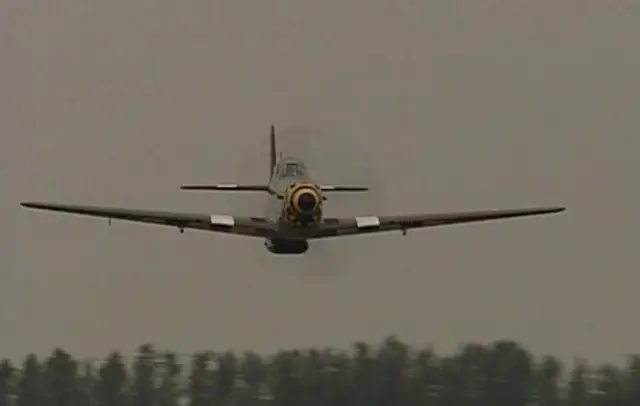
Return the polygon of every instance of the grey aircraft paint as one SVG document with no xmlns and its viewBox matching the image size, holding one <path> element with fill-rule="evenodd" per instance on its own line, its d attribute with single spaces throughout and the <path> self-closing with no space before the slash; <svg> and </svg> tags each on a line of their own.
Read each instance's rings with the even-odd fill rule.
<svg viewBox="0 0 640 406">
<path fill-rule="evenodd" d="M 309 250 L 309 240 L 392 231 L 399 231 L 406 235 L 409 229 L 422 228 L 557 213 L 566 210 L 562 206 L 490 210 L 444 213 L 425 213 L 379 216 L 363 216 L 328 218 L 322 216 L 326 193 L 368 191 L 368 187 L 324 185 L 317 183 L 310 174 L 310 170 L 302 159 L 292 156 L 278 156 L 274 126 L 271 126 L 269 160 L 270 171 L 266 184 L 241 185 L 231 184 L 205 185 L 183 185 L 181 189 L 190 190 L 262 192 L 268 194 L 264 217 L 248 216 L 234 216 L 219 214 L 164 212 L 147 210 L 34 202 L 23 202 L 24 207 L 107 218 L 177 227 L 182 233 L 186 228 L 263 238 L 265 247 L 274 254 L 303 254 Z"/>
</svg>

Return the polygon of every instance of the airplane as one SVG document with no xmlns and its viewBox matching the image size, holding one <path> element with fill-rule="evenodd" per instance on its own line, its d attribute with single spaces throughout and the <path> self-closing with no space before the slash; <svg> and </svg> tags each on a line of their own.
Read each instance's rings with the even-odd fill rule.
<svg viewBox="0 0 640 406">
<path fill-rule="evenodd" d="M 263 192 L 268 195 L 264 216 L 236 216 L 221 214 L 191 213 L 109 207 L 38 202 L 21 202 L 22 206 L 27 208 L 106 218 L 111 225 L 111 219 L 175 227 L 182 233 L 187 229 L 201 230 L 263 239 L 265 248 L 272 254 L 305 254 L 309 249 L 310 241 L 335 237 L 354 236 L 383 232 L 398 231 L 406 236 L 408 230 L 422 228 L 557 213 L 564 211 L 565 207 L 557 206 L 436 213 L 385 215 L 381 216 L 367 215 L 344 217 L 323 217 L 323 208 L 328 195 L 338 192 L 367 192 L 369 187 L 322 184 L 313 179 L 305 162 L 294 156 L 277 156 L 275 127 L 271 124 L 269 155 L 269 176 L 267 184 L 255 184 L 181 185 L 182 190 L 205 191 Z"/>
</svg>

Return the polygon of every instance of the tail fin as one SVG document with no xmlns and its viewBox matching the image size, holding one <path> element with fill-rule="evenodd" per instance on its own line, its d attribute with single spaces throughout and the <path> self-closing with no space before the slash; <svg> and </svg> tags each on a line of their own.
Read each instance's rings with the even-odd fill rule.
<svg viewBox="0 0 640 406">
<path fill-rule="evenodd" d="M 270 160 L 269 177 L 271 178 L 273 174 L 273 171 L 276 165 L 277 161 L 276 139 L 275 138 L 275 129 L 274 125 L 271 125 L 270 142 Z"/>
<path fill-rule="evenodd" d="M 276 194 L 271 188 L 269 184 L 224 184 L 202 185 L 190 184 L 192 185 L 182 185 L 181 190 L 210 191 L 237 191 L 266 192 L 270 194 Z M 270 168 L 269 179 L 271 180 L 273 176 L 273 172 L 277 163 L 277 155 L 274 125 L 271 125 L 270 144 Z"/>
</svg>

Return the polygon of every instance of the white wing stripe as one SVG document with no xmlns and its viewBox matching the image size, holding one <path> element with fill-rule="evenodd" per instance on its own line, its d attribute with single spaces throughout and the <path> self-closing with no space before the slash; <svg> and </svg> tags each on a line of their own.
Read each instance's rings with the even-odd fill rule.
<svg viewBox="0 0 640 406">
<path fill-rule="evenodd" d="M 220 189 L 237 189 L 238 187 L 238 185 L 236 184 L 219 184 L 215 186 Z"/>
<path fill-rule="evenodd" d="M 210 215 L 210 223 L 213 225 L 224 226 L 233 227 L 235 224 L 235 220 L 233 216 L 223 215 L 217 215 L 213 214 L 215 215 Z"/>
<path fill-rule="evenodd" d="M 355 217 L 356 224 L 357 228 L 366 228 L 379 227 L 380 225 L 380 221 L 379 217 L 375 216 L 369 216 L 365 217 Z"/>
</svg>

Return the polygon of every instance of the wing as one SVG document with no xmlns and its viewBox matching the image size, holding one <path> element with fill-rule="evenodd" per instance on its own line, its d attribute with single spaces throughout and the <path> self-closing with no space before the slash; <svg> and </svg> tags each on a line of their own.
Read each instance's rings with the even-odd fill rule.
<svg viewBox="0 0 640 406">
<path fill-rule="evenodd" d="M 491 210 L 444 213 L 399 215 L 393 216 L 376 216 L 345 218 L 326 218 L 312 238 L 323 238 L 364 234 L 389 231 L 405 231 L 410 229 L 431 227 L 512 218 L 556 213 L 564 211 L 565 207 L 540 207 L 538 208 Z"/>
<path fill-rule="evenodd" d="M 28 208 L 68 213 L 151 224 L 176 227 L 181 230 L 188 229 L 193 229 L 256 237 L 268 237 L 275 234 L 276 229 L 273 223 L 262 217 L 243 217 L 224 215 L 189 213 L 185 213 L 106 207 L 79 205 L 70 205 L 51 203 L 25 202 L 20 204 Z"/>
</svg>

